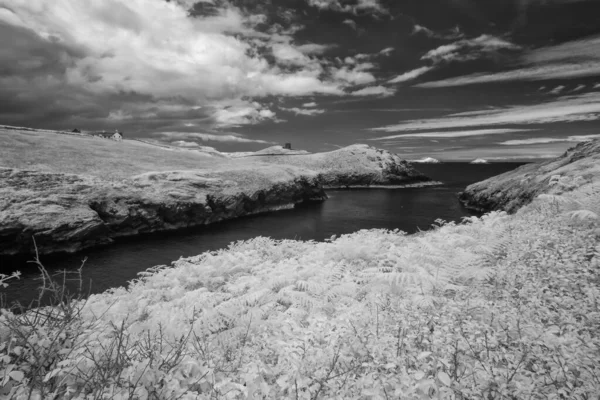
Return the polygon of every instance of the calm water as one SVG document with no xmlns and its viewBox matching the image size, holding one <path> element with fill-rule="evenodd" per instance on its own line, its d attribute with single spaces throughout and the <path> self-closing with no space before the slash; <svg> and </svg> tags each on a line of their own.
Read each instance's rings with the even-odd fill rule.
<svg viewBox="0 0 600 400">
<path fill-rule="evenodd" d="M 336 234 L 351 233 L 361 229 L 379 228 L 394 229 L 398 228 L 409 233 L 428 229 L 435 220 L 439 218 L 449 221 L 459 221 L 463 216 L 474 215 L 458 203 L 457 193 L 470 184 L 515 168 L 522 164 L 510 163 L 496 163 L 484 165 L 473 165 L 461 163 L 447 163 L 436 165 L 419 165 L 418 169 L 434 179 L 444 182 L 442 186 L 400 189 L 380 189 L 337 191 L 327 192 L 330 198 L 323 203 L 304 206 L 295 209 L 242 218 L 182 232 L 154 234 L 136 238 L 124 239 L 112 245 L 58 258 L 41 258 L 48 271 L 55 272 L 62 269 L 75 270 L 81 265 L 81 259 L 88 257 L 82 272 L 87 291 L 98 293 L 112 287 L 122 286 L 137 277 L 137 273 L 155 265 L 167 265 L 180 258 L 226 247 L 231 242 L 261 236 L 282 239 L 322 240 Z M 20 259 L 0 260 L 0 270 L 8 272 L 17 269 L 22 272 L 21 280 L 13 281 L 7 289 L 0 289 L 8 303 L 18 300 L 26 304 L 33 299 L 39 285 L 37 269 Z"/>
</svg>

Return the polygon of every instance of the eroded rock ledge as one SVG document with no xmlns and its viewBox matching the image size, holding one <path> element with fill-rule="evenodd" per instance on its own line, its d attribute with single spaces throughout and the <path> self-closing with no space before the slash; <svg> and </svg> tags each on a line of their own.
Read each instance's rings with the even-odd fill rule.
<svg viewBox="0 0 600 400">
<path fill-rule="evenodd" d="M 297 204 L 327 199 L 324 188 L 365 187 L 376 185 L 408 185 L 430 180 L 396 155 L 364 145 L 356 145 L 332 152 L 305 155 L 256 157 L 244 164 L 221 165 L 215 170 L 197 170 L 150 172 L 123 179 L 106 179 L 102 177 L 0 167 L 0 255 L 31 254 L 34 250 L 32 237 L 34 237 L 40 254 L 63 252 L 75 252 L 89 247 L 111 243 L 115 238 L 198 226 L 243 216 L 293 207 Z"/>
<path fill-rule="evenodd" d="M 9 255 L 30 253 L 34 250 L 32 236 L 34 236 L 40 253 L 73 252 L 89 247 L 110 243 L 117 237 L 197 226 L 247 215 L 291 207 L 302 202 L 324 200 L 326 196 L 315 174 L 291 168 L 281 168 L 275 178 L 271 171 L 256 170 L 252 172 L 255 183 L 244 186 L 239 181 L 227 180 L 227 172 L 209 173 L 180 171 L 144 174 L 121 182 L 103 181 L 94 177 L 0 168 L 0 254 Z M 238 175 L 245 172 L 235 171 Z"/>
<path fill-rule="evenodd" d="M 547 162 L 524 165 L 514 170 L 468 186 L 464 192 L 460 193 L 459 198 L 466 207 L 484 212 L 496 210 L 503 210 L 511 213 L 528 204 L 540 194 L 549 194 L 564 193 L 600 178 L 600 139 L 590 142 L 583 142 L 569 149 L 561 156 Z"/>
<path fill-rule="evenodd" d="M 261 156 L 257 154 L 253 157 L 261 162 L 282 165 L 291 165 L 311 170 L 317 172 L 319 178 L 325 189 L 340 189 L 362 187 L 393 186 L 403 186 L 420 183 L 430 183 L 431 179 L 415 169 L 412 165 L 396 154 L 363 144 L 356 144 L 330 152 L 307 154 L 271 155 Z"/>
</svg>

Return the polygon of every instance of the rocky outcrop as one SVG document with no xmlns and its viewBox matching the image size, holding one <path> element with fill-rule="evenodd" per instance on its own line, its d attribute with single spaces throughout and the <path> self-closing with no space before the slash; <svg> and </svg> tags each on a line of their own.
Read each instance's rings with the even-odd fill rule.
<svg viewBox="0 0 600 400">
<path fill-rule="evenodd" d="M 321 201 L 326 198 L 323 187 L 367 187 L 375 185 L 409 185 L 430 180 L 396 155 L 364 145 L 351 146 L 328 153 L 306 154 L 281 148 L 269 148 L 250 157 L 232 158 L 217 152 L 191 151 L 153 143 L 128 140 L 119 143 L 97 140 L 88 136 L 0 126 L 0 255 L 28 254 L 33 251 L 33 236 L 40 254 L 78 251 L 88 247 L 110 243 L 118 237 L 204 225 L 227 219 L 279 209 L 310 201 Z"/>
<path fill-rule="evenodd" d="M 242 216 L 291 207 L 302 202 L 325 200 L 326 196 L 314 173 L 291 167 L 263 167 L 254 169 L 250 172 L 235 170 L 214 172 L 180 171 L 149 173 L 118 182 L 101 180 L 95 177 L 0 168 L 0 255 L 23 254 L 33 252 L 33 236 L 40 254 L 78 251 L 85 248 L 110 243 L 117 237 L 197 226 Z"/>
<path fill-rule="evenodd" d="M 363 144 L 356 144 L 330 152 L 301 155 L 290 155 L 254 157 L 254 159 L 260 159 L 260 162 L 296 166 L 316 172 L 323 186 L 327 189 L 333 189 L 380 186 L 402 186 L 430 182 L 432 180 L 412 167 L 410 163 L 402 159 L 398 155 Z"/>
<path fill-rule="evenodd" d="M 504 210 L 508 212 L 514 212 L 534 199 L 541 194 L 562 194 L 573 190 L 586 184 L 600 180 L 600 140 L 589 142 L 583 142 L 568 150 L 558 158 L 541 163 L 527 164 L 508 172 L 468 186 L 459 196 L 460 200 L 466 207 L 481 211 Z"/>
</svg>

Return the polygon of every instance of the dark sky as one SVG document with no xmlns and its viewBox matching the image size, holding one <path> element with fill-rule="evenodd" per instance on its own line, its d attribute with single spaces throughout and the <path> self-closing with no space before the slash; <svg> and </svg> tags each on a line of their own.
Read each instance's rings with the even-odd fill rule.
<svg viewBox="0 0 600 400">
<path fill-rule="evenodd" d="M 311 151 L 328 150 L 354 143 L 367 143 L 415 158 L 430 156 L 441 159 L 530 159 L 555 156 L 578 141 L 600 136 L 600 0 L 192 0 L 0 0 L 0 124 L 53 129 L 124 130 L 126 137 L 144 137 L 184 146 L 211 146 L 221 150 L 253 150 L 285 142 Z"/>
</svg>

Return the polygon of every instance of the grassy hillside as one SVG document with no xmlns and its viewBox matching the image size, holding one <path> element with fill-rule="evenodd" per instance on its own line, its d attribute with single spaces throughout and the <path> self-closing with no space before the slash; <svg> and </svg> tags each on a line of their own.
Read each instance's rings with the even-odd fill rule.
<svg viewBox="0 0 600 400">
<path fill-rule="evenodd" d="M 57 133 L 50 131 L 29 131 L 0 128 L 0 166 L 21 169 L 34 169 L 49 172 L 79 174 L 95 176 L 107 179 L 121 179 L 152 171 L 188 170 L 225 167 L 240 164 L 236 161 L 210 155 L 206 153 L 173 148 L 161 147 L 133 140 L 116 141 L 80 135 L 72 135 Z"/>
</svg>

